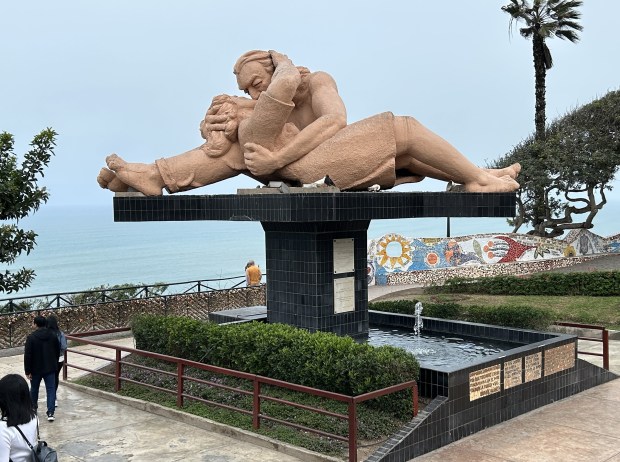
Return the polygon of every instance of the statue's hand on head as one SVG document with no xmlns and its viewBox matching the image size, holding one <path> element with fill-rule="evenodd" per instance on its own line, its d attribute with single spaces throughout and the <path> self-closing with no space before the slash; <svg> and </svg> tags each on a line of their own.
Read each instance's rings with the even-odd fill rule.
<svg viewBox="0 0 620 462">
<path fill-rule="evenodd" d="M 299 71 L 297 68 L 287 56 L 278 52 L 272 50 L 269 51 L 275 69 L 271 80 L 272 84 L 270 84 L 270 93 L 277 98 L 284 100 L 292 99 L 292 98 L 301 82 L 301 76 Z M 279 89 L 274 88 L 274 82 L 278 82 Z"/>
<path fill-rule="evenodd" d="M 289 64 L 294 67 L 294 65 L 288 56 L 284 54 L 278 52 L 274 50 L 269 50 L 269 53 L 271 57 L 274 67 L 277 68 L 280 64 L 285 63 Z"/>
<path fill-rule="evenodd" d="M 271 151 L 264 147 L 254 143 L 244 143 L 244 154 L 245 164 L 247 168 L 253 175 L 261 177 L 271 174 L 282 167 L 278 163 L 278 157 L 276 153 Z"/>
</svg>

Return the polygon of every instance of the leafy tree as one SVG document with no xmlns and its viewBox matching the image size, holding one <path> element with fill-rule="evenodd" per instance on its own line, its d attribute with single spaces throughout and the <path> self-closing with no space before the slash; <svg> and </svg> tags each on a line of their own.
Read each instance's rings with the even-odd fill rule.
<svg viewBox="0 0 620 462">
<path fill-rule="evenodd" d="M 519 179 L 522 188 L 518 191 L 518 215 L 511 222 L 515 233 L 524 223 L 533 226 L 532 234 L 550 237 L 561 236 L 565 230 L 581 228 L 590 229 L 597 213 L 606 203 L 605 192 L 612 189 L 611 185 L 620 165 L 620 90 L 608 92 L 604 97 L 571 111 L 552 122 L 547 129 L 546 139 L 542 142 L 533 135 L 520 143 L 509 153 L 497 161 L 494 167 L 505 166 L 515 162 L 521 162 L 523 166 Z M 543 208 L 542 221 L 535 209 L 539 203 Z M 584 215 L 583 221 L 575 222 L 575 215 Z"/>
<path fill-rule="evenodd" d="M 0 221 L 13 221 L 17 223 L 32 212 L 36 211 L 42 203 L 47 202 L 49 194 L 45 187 L 38 187 L 38 180 L 44 176 L 44 169 L 48 164 L 53 154 L 57 133 L 49 128 L 35 136 L 30 145 L 31 149 L 25 154 L 20 168 L 17 164 L 17 159 L 13 151 L 14 147 L 14 139 L 12 135 L 6 132 L 0 133 Z M 29 254 L 36 244 L 35 239 L 37 235 L 34 231 L 26 231 L 20 228 L 15 224 L 0 224 L 0 263 L 11 265 L 22 252 Z M 11 293 L 28 287 L 35 275 L 33 270 L 22 268 L 14 272 L 6 270 L 0 274 L 0 292 Z"/>
<path fill-rule="evenodd" d="M 546 114 L 546 71 L 552 67 L 553 63 L 551 53 L 545 42 L 549 37 L 557 37 L 561 39 L 566 39 L 574 43 L 580 39 L 576 33 L 584 28 L 577 22 L 582 14 L 575 9 L 583 5 L 581 0 L 535 0 L 530 4 L 530 0 L 511 0 L 509 4 L 503 6 L 502 10 L 511 15 L 510 30 L 513 23 L 523 21 L 526 25 L 518 30 L 525 39 L 532 39 L 535 76 L 535 116 L 536 140 L 543 140 L 545 136 Z"/>
</svg>

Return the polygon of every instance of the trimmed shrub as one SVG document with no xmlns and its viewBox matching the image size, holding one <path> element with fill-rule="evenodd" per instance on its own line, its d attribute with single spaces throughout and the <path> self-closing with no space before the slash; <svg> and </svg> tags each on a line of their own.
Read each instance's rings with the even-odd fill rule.
<svg viewBox="0 0 620 462">
<path fill-rule="evenodd" d="M 472 322 L 525 329 L 542 330 L 546 329 L 553 321 L 552 315 L 548 310 L 527 306 L 496 306 L 492 307 L 474 306 L 470 306 L 465 308 L 464 318 L 468 321 Z"/>
<path fill-rule="evenodd" d="M 132 320 L 132 328 L 137 348 L 192 360 L 348 395 L 358 395 L 419 378 L 419 364 L 413 355 L 401 349 L 388 346 L 374 347 L 366 344 L 356 343 L 351 337 L 342 337 L 329 333 L 310 333 L 305 330 L 282 324 L 247 323 L 222 325 L 179 317 L 169 317 L 150 315 L 139 315 Z M 370 404 L 404 415 L 410 414 L 412 410 L 411 393 L 406 391 L 375 400 Z"/>
<path fill-rule="evenodd" d="M 415 304 L 419 301 L 414 299 L 415 300 L 398 300 L 388 301 L 368 302 L 368 309 L 372 310 L 397 313 L 404 314 L 409 314 L 411 315 L 415 314 Z M 424 307 L 426 310 L 426 303 Z"/>
<path fill-rule="evenodd" d="M 460 319 L 462 307 L 455 303 L 450 302 L 448 303 L 423 303 L 423 316 L 440 318 L 445 319 Z M 415 315 L 415 305 L 419 300 L 396 300 L 390 301 L 369 302 L 368 306 L 370 310 L 380 311 L 411 315 Z"/>
<path fill-rule="evenodd" d="M 454 303 L 437 304 L 433 303 L 424 304 L 423 316 L 445 319 L 459 320 L 494 325 L 527 329 L 542 330 L 546 329 L 553 321 L 552 313 L 548 310 L 529 306 L 518 306 L 508 305 L 491 307 L 475 306 L 465 306 Z M 414 314 L 406 300 L 386 301 L 369 303 L 369 309 L 373 310 L 405 314 Z M 415 301 L 410 303 L 415 304 Z"/>
<path fill-rule="evenodd" d="M 600 272 L 550 273 L 538 273 L 527 277 L 509 276 L 500 276 L 476 279 L 456 278 L 451 279 L 441 286 L 435 286 L 427 288 L 427 293 L 464 293 L 498 295 L 537 295 L 560 296 L 572 295 L 591 296 L 620 296 L 620 271 Z"/>
<path fill-rule="evenodd" d="M 463 307 L 456 303 L 449 302 L 447 303 L 424 303 L 422 315 L 428 317 L 432 317 L 446 319 L 461 319 L 462 315 Z M 369 302 L 368 306 L 370 310 L 387 312 L 411 315 L 415 315 L 415 305 L 418 300 L 396 300 L 390 301 Z"/>
</svg>

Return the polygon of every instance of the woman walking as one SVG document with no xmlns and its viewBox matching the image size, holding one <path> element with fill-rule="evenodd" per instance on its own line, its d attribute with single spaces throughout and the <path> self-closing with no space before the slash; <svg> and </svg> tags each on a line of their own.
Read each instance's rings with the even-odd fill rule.
<svg viewBox="0 0 620 462">
<path fill-rule="evenodd" d="M 1 412 L 0 431 L 0 461 L 27 462 L 31 461 L 32 451 L 26 440 L 34 447 L 37 443 L 37 432 L 38 422 L 36 413 L 33 407 L 27 382 L 22 376 L 15 374 L 9 374 L 0 379 L 0 408 Z"/>
<path fill-rule="evenodd" d="M 47 318 L 47 328 L 49 329 L 57 336 L 60 348 L 60 352 L 55 379 L 55 383 L 56 397 L 58 396 L 57 392 L 59 384 L 59 374 L 63 367 L 64 363 L 64 354 L 67 348 L 67 341 L 65 335 L 59 328 L 57 318 L 53 315 L 49 315 Z M 55 407 L 58 407 L 58 400 L 56 399 Z"/>
</svg>

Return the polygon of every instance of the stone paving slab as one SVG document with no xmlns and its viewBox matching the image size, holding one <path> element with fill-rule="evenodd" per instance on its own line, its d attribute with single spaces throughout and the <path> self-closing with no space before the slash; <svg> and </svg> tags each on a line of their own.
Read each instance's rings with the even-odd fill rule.
<svg viewBox="0 0 620 462">
<path fill-rule="evenodd" d="M 337 460 L 306 451 L 292 454 L 281 444 L 259 436 L 260 441 L 250 442 L 250 436 L 227 427 L 227 434 L 190 422 L 177 411 L 171 410 L 166 415 L 143 404 L 144 409 L 128 405 L 125 399 L 114 395 L 104 398 L 61 383 L 59 390 L 59 407 L 56 412 L 57 419 L 54 423 L 41 422 L 41 436 L 57 448 L 63 461 L 137 462 L 159 460 L 171 461 L 258 462 L 332 461 Z M 590 461 L 620 462 L 620 380 L 615 380 L 485 430 L 415 459 L 422 462 L 523 462 Z M 14 373 L 23 374 L 23 354 L 0 357 L 0 374 Z M 96 369 L 107 363 L 102 359 L 73 355 L 69 362 L 91 369 Z M 610 341 L 611 370 L 620 375 L 620 341 Z M 111 351 L 82 345 L 80 349 L 101 356 L 113 358 Z M 133 338 L 110 339 L 106 342 L 134 348 Z M 70 367 L 69 380 L 74 379 L 85 373 Z M 582 356 L 586 360 L 595 363 L 603 360 L 592 356 Z M 45 391 L 42 383 L 40 396 L 41 404 L 45 399 Z"/>
<path fill-rule="evenodd" d="M 465 438 L 442 448 L 415 459 L 420 462 L 485 461 L 494 462 L 574 462 L 620 461 L 620 380 L 615 380 L 563 400 L 543 407 Z"/>
</svg>

